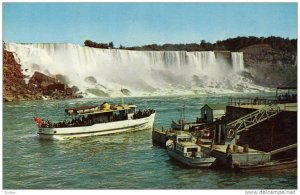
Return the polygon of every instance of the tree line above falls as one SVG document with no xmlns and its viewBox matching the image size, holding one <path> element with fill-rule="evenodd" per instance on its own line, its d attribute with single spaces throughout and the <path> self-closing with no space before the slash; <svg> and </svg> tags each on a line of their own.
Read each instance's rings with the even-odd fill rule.
<svg viewBox="0 0 300 195">
<path fill-rule="evenodd" d="M 127 47 L 120 45 L 119 49 L 133 50 L 144 51 L 228 51 L 235 52 L 239 51 L 244 48 L 252 45 L 261 44 L 268 44 L 274 49 L 288 52 L 297 53 L 297 39 L 291 39 L 272 36 L 268 37 L 260 37 L 251 36 L 247 37 L 242 37 L 230 38 L 225 40 L 217 41 L 213 44 L 204 40 L 201 40 L 200 43 L 176 44 L 164 44 L 162 45 L 152 44 L 141 46 Z M 107 43 L 97 43 L 90 40 L 86 40 L 83 45 L 96 48 L 104 48 L 102 49 L 114 48 L 113 42 Z"/>
<path fill-rule="evenodd" d="M 256 84 L 268 87 L 287 86 L 297 86 L 297 39 L 282 38 L 273 36 L 267 37 L 257 37 L 253 36 L 243 37 L 239 37 L 233 38 L 229 38 L 225 40 L 216 41 L 215 43 L 206 42 L 205 40 L 201 40 L 200 43 L 176 44 L 165 44 L 161 45 L 153 44 L 141 46 L 127 47 L 120 45 L 118 49 L 134 50 L 139 51 L 220 51 L 243 52 L 244 65 L 247 70 L 243 72 L 244 76 L 253 80 Z M 98 43 L 88 40 L 84 42 L 84 46 L 107 49 L 110 48 L 114 48 L 113 42 L 108 43 Z"/>
</svg>

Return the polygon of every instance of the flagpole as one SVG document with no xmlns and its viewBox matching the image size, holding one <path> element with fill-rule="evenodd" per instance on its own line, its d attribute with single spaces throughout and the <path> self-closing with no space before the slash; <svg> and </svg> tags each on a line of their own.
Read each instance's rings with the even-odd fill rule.
<svg viewBox="0 0 300 195">
<path fill-rule="evenodd" d="M 122 99 L 122 107 L 124 104 L 124 98 L 123 93 L 123 89 L 121 87 Z"/>
</svg>

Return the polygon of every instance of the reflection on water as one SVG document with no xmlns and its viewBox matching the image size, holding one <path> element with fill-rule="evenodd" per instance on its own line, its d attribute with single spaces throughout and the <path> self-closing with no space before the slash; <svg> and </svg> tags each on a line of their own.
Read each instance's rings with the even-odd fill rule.
<svg viewBox="0 0 300 195">
<path fill-rule="evenodd" d="M 107 101 L 114 103 L 121 103 L 119 98 L 103 99 L 86 100 L 38 101 L 3 104 L 3 189 L 10 189 L 261 189 L 295 189 L 297 185 L 297 175 L 296 170 L 287 172 L 272 173 L 240 174 L 225 170 L 203 169 L 192 169 L 184 167 L 170 159 L 163 148 L 152 145 L 151 130 L 103 136 L 79 138 L 61 141 L 50 141 L 38 139 L 36 126 L 33 121 L 33 116 L 38 116 L 42 118 L 49 118 L 54 121 L 64 119 L 64 108 L 79 105 L 97 104 Z M 204 97 L 200 98 L 194 97 L 180 97 L 152 98 L 129 98 L 125 101 L 136 103 L 141 109 L 156 108 L 157 114 L 155 123 L 157 127 L 163 126 L 168 129 L 171 121 L 179 118 L 178 108 L 185 104 L 186 112 L 186 119 L 193 122 L 199 114 L 200 107 L 208 102 L 226 103 L 227 97 Z"/>
</svg>

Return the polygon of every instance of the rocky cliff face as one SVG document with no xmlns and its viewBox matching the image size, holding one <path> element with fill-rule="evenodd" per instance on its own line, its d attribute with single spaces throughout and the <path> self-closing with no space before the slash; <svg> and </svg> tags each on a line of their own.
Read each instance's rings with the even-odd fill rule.
<svg viewBox="0 0 300 195">
<path fill-rule="evenodd" d="M 244 53 L 244 63 L 245 67 L 249 70 L 250 75 L 246 75 L 252 78 L 257 84 L 270 87 L 285 86 L 297 86 L 297 54 L 286 51 L 281 51 L 273 49 L 270 45 L 266 44 L 255 44 L 240 50 Z"/>
<path fill-rule="evenodd" d="M 36 71 L 27 84 L 25 83 L 24 76 L 22 73 L 21 66 L 16 62 L 12 53 L 5 50 L 3 50 L 3 101 L 31 100 L 41 100 L 46 98 L 49 99 L 55 99 L 76 98 L 77 96 L 75 93 L 76 89 L 68 87 L 67 85 L 56 79 L 47 76 Z"/>
<path fill-rule="evenodd" d="M 20 65 L 16 63 L 12 54 L 12 53 L 3 50 L 3 97 L 4 101 L 12 101 L 17 99 L 21 99 L 21 94 L 22 94 L 26 93 L 24 88 L 25 84 L 24 80 L 24 76 L 21 72 L 21 70 Z"/>
</svg>

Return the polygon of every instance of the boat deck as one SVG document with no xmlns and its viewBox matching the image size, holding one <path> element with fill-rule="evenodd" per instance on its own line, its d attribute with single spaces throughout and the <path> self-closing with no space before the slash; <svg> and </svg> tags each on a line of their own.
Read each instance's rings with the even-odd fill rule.
<svg viewBox="0 0 300 195">
<path fill-rule="evenodd" d="M 236 163 L 243 165 L 244 164 L 255 164 L 269 162 L 271 158 L 271 154 L 268 152 L 264 152 L 250 148 L 249 147 L 247 152 L 244 152 L 242 146 L 236 146 L 235 151 L 231 145 L 231 152 L 229 155 L 226 153 L 227 145 L 215 145 L 212 151 L 210 147 L 210 145 L 200 145 L 202 146 L 202 150 L 204 153 L 208 153 L 211 151 L 211 155 L 217 159 L 218 164 L 229 167 L 233 168 L 233 164 Z"/>
<path fill-rule="evenodd" d="M 280 108 L 281 111 L 288 111 L 297 112 L 297 103 L 280 103 L 282 104 L 277 104 Z M 249 104 L 246 104 L 242 105 L 233 105 L 231 106 L 243 108 L 256 109 L 261 109 L 266 107 L 266 105 L 259 105 Z"/>
<path fill-rule="evenodd" d="M 226 154 L 227 145 L 214 145 L 214 149 L 213 150 L 217 152 L 224 153 Z M 231 145 L 231 149 L 233 153 L 243 153 L 243 147 L 241 146 L 236 146 L 239 148 L 235 151 L 234 152 Z M 261 153 L 262 151 L 257 150 L 249 148 L 248 149 L 248 153 Z M 205 148 L 209 148 L 210 150 L 210 145 L 200 145 Z"/>
<path fill-rule="evenodd" d="M 181 142 L 177 143 L 180 144 L 185 147 L 196 147 L 194 146 L 198 147 L 196 146 L 200 147 L 198 145 L 192 142 Z"/>
</svg>

